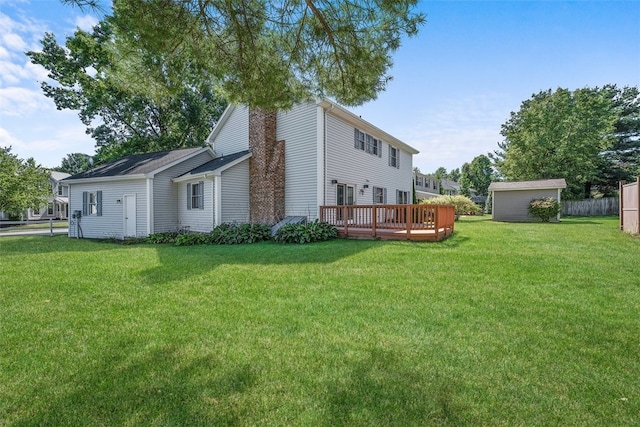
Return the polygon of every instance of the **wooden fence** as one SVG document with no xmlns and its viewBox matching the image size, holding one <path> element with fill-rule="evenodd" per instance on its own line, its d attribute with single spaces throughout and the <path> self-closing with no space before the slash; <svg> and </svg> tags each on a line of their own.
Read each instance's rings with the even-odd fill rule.
<svg viewBox="0 0 640 427">
<path fill-rule="evenodd" d="M 619 207 L 620 217 L 620 228 L 622 231 L 634 234 L 640 234 L 640 176 L 635 183 L 625 184 L 620 183 L 620 203 Z"/>
<path fill-rule="evenodd" d="M 563 215 L 570 216 L 595 216 L 618 215 L 619 211 L 619 200 L 616 196 L 609 198 L 590 199 L 580 200 L 563 200 L 562 203 Z"/>
</svg>

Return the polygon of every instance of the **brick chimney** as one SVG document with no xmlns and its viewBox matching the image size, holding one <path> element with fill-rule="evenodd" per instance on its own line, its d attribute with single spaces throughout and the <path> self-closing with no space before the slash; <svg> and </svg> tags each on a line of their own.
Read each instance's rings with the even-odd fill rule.
<svg viewBox="0 0 640 427">
<path fill-rule="evenodd" d="M 249 176 L 250 182 L 250 222 L 255 223 L 261 223 L 271 225 L 284 218 L 285 206 L 285 163 L 284 141 L 276 141 L 277 112 L 273 112 L 260 109 L 249 109 L 249 147 L 252 153 Z"/>
</svg>

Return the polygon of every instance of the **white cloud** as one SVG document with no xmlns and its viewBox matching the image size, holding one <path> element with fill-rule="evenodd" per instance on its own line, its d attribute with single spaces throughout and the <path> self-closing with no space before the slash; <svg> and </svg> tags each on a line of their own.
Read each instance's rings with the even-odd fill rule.
<svg viewBox="0 0 640 427">
<path fill-rule="evenodd" d="M 23 146 L 22 141 L 15 137 L 8 131 L 6 129 L 0 128 L 0 147 L 6 147 L 11 146 L 14 148 Z"/>
<path fill-rule="evenodd" d="M 95 17 L 90 15 L 83 15 L 85 16 L 80 16 L 76 17 L 75 22 L 74 22 L 76 26 L 85 31 L 90 31 L 94 26 L 98 24 L 99 20 Z"/>
<path fill-rule="evenodd" d="M 414 156 L 413 163 L 422 171 L 427 173 L 435 171 L 438 167 L 443 166 L 449 170 L 461 167 L 463 163 L 472 161 L 474 157 L 491 152 L 497 148 L 497 143 L 502 139 L 499 133 L 501 124 L 508 119 L 509 111 L 504 109 L 505 102 L 503 97 L 478 95 L 461 99 L 446 99 L 433 105 L 418 114 L 424 119 L 411 124 L 411 127 L 400 131 L 407 143 L 420 151 L 418 155 Z"/>
<path fill-rule="evenodd" d="M 0 88 L 0 116 L 25 116 L 33 114 L 41 110 L 51 109 L 52 105 L 51 101 L 42 94 L 40 90 L 32 90 L 20 87 L 10 87 L 6 88 Z"/>
<path fill-rule="evenodd" d="M 2 35 L 2 41 L 5 46 L 14 51 L 23 51 L 27 48 L 27 44 L 22 37 L 15 33 L 7 33 Z"/>
</svg>

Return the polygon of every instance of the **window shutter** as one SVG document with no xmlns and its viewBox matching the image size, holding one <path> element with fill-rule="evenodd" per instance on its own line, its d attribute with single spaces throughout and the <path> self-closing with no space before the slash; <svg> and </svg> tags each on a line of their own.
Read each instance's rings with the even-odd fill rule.
<svg viewBox="0 0 640 427">
<path fill-rule="evenodd" d="M 358 149 L 359 147 L 359 131 L 356 127 L 354 130 L 354 148 Z"/>
<path fill-rule="evenodd" d="M 382 145 L 383 145 L 381 140 L 378 140 L 378 147 L 377 154 L 380 159 L 382 155 L 381 153 L 382 149 Z"/>
<path fill-rule="evenodd" d="M 97 216 L 102 216 L 102 191 L 97 191 L 96 196 L 96 212 Z"/>
<path fill-rule="evenodd" d="M 187 185 L 187 210 L 191 210 L 191 202 L 192 198 L 191 189 L 191 185 L 189 182 Z"/>
<path fill-rule="evenodd" d="M 87 216 L 88 214 L 88 192 L 84 191 L 82 194 L 82 212 L 83 216 Z"/>
<path fill-rule="evenodd" d="M 398 149 L 396 149 L 396 168 L 399 169 L 400 167 L 400 150 Z"/>
<path fill-rule="evenodd" d="M 390 144 L 388 147 L 388 165 L 391 166 L 392 166 L 392 147 Z"/>
<path fill-rule="evenodd" d="M 385 187 L 383 190 L 383 203 L 386 204 L 387 204 L 387 190 Z"/>
<path fill-rule="evenodd" d="M 199 209 L 202 210 L 204 209 L 204 181 L 200 181 L 199 184 L 199 201 L 200 199 Z"/>
</svg>

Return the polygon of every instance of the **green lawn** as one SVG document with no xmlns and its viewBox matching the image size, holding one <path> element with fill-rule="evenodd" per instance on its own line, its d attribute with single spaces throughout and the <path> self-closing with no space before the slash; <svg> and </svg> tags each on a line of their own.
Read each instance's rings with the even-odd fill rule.
<svg viewBox="0 0 640 427">
<path fill-rule="evenodd" d="M 0 426 L 157 425 L 300 425 L 304 426 L 545 425 L 640 425 L 640 239 L 619 232 L 617 218 L 566 218 L 559 224 L 497 224 L 485 218 L 462 218 L 453 237 L 441 243 L 420 243 L 341 240 L 304 246 L 271 244 L 184 247 L 116 244 L 49 236 L 0 238 Z"/>
</svg>

